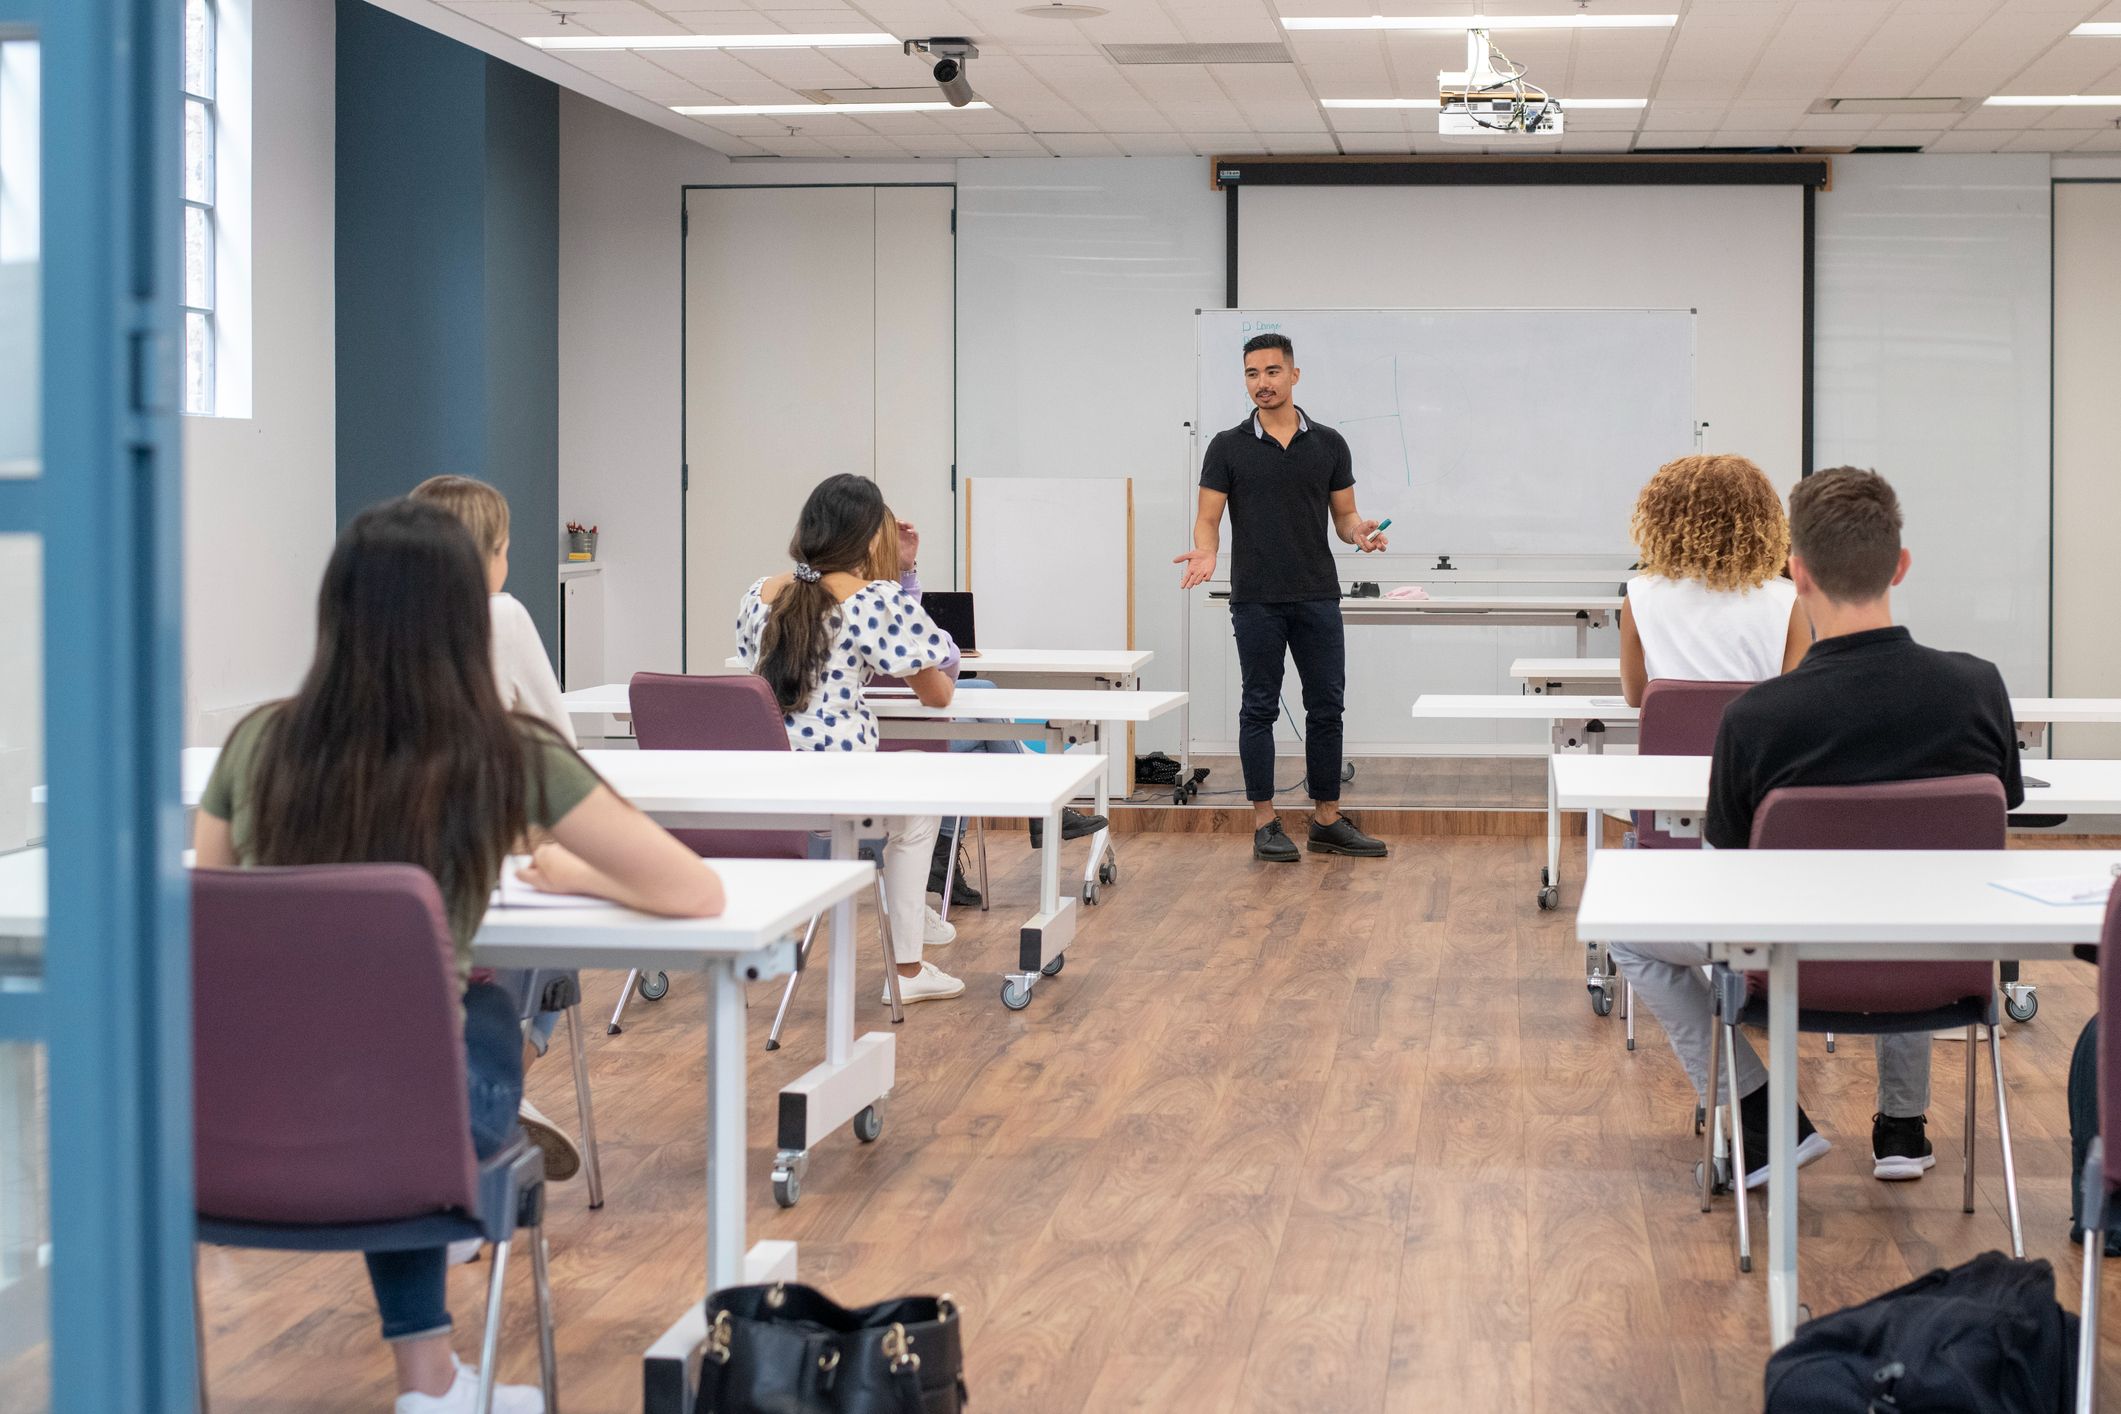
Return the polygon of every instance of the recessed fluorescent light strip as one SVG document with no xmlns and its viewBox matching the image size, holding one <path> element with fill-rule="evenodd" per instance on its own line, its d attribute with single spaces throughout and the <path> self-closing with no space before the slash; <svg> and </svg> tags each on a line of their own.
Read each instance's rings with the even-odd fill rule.
<svg viewBox="0 0 2121 1414">
<path fill-rule="evenodd" d="M 2121 38 L 2121 22 L 2087 22 L 2077 26 L 2070 32 L 2072 36 L 2083 37 L 2102 37 Z"/>
<path fill-rule="evenodd" d="M 1563 15 L 1398 17 L 1377 15 L 1346 17 L 1286 17 L 1281 21 L 1287 30 L 1391 30 L 1455 32 L 1477 29 L 1497 31 L 1510 30 L 1603 28 L 1614 29 L 1671 28 L 1677 23 L 1677 14 L 1606 15 L 1580 13 Z"/>
<path fill-rule="evenodd" d="M 1328 109 L 1438 109 L 1438 99 L 1396 99 L 1321 99 L 1321 106 Z M 1553 100 L 1567 110 L 1612 109 L 1638 110 L 1647 107 L 1649 100 L 1645 98 L 1577 98 L 1557 97 Z"/>
<path fill-rule="evenodd" d="M 2021 96 L 2017 95 L 1989 97 L 1983 100 L 1985 106 L 2008 106 L 2031 107 L 2064 106 L 2121 107 L 2121 94 L 2109 95 L 2077 95 Z"/>
<path fill-rule="evenodd" d="M 958 107 L 945 102 L 930 102 L 732 105 L 674 105 L 671 111 L 681 115 L 706 117 L 791 116 L 865 115 L 922 112 L 961 112 L 990 110 L 990 104 L 977 101 Z"/>
<path fill-rule="evenodd" d="M 747 49 L 899 47 L 900 41 L 888 33 L 830 33 L 826 34 L 783 34 L 608 36 L 525 37 L 523 42 L 547 50 L 732 50 Z"/>
</svg>

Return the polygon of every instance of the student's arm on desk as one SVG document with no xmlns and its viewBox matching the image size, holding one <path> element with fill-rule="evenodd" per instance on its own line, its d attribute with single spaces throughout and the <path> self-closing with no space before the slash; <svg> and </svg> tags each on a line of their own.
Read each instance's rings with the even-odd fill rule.
<svg viewBox="0 0 2121 1414">
<path fill-rule="evenodd" d="M 1620 675 L 1624 700 L 1631 707 L 1640 708 L 1647 686 L 1646 662 L 1639 635 L 1633 622 L 1630 602 L 1624 597 L 1619 621 L 1620 635 Z"/>
<path fill-rule="evenodd" d="M 726 903 L 720 877 L 670 834 L 601 783 L 552 827 L 553 842 L 541 845 L 518 877 L 544 891 L 599 896 L 643 912 L 674 917 L 712 917 L 721 913 Z"/>
<path fill-rule="evenodd" d="M 1210 470 L 1204 466 L 1203 483 L 1199 491 L 1197 511 L 1192 533 L 1193 549 L 1174 557 L 1173 563 L 1185 565 L 1182 577 L 1182 589 L 1196 587 L 1212 578 L 1216 568 L 1220 539 L 1220 528 L 1228 498 L 1226 491 L 1213 490 L 1205 483 Z"/>
<path fill-rule="evenodd" d="M 904 679 L 917 697 L 924 705 L 933 708 L 947 707 L 954 698 L 955 681 L 951 674 L 942 668 L 927 668 Z"/>
</svg>

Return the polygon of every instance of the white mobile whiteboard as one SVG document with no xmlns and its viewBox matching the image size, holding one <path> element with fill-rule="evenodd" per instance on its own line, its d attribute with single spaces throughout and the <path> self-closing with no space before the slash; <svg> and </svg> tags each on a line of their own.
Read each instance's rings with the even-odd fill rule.
<svg viewBox="0 0 2121 1414">
<path fill-rule="evenodd" d="M 968 477 L 964 483 L 964 587 L 976 595 L 978 639 L 982 646 L 999 648 L 1102 649 L 1133 646 L 1133 544 L 1132 481 L 1126 478 L 1008 477 Z"/>
<path fill-rule="evenodd" d="M 1250 415 L 1241 348 L 1255 334 L 1280 331 L 1292 340 L 1301 377 L 1295 399 L 1308 416 L 1337 429 L 1350 443 L 1360 508 L 1371 519 L 1391 518 L 1394 553 L 1473 555 L 1574 555 L 1626 553 L 1630 511 L 1641 486 L 1661 463 L 1696 450 L 1693 311 L 1686 309 L 1462 309 L 1205 309 L 1199 315 L 1199 447 Z"/>
</svg>

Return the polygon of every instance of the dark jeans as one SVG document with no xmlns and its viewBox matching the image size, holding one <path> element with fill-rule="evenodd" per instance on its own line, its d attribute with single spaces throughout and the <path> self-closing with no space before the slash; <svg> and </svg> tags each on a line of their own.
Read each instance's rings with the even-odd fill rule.
<svg viewBox="0 0 2121 1414">
<path fill-rule="evenodd" d="M 473 983 L 464 996 L 466 1053 L 470 1122 L 475 1151 L 483 1159 L 515 1140 L 520 1131 L 517 1116 L 523 1088 L 521 1057 L 523 1042 L 518 1006 L 503 988 L 489 983 Z M 366 1260 L 386 1342 L 449 1332 L 452 1325 L 446 1302 L 447 1248 L 439 1247 L 406 1251 L 367 1253 Z"/>
<path fill-rule="evenodd" d="M 1274 729 L 1279 713 L 1285 654 L 1294 660 L 1303 691 L 1308 794 L 1314 801 L 1337 801 L 1340 796 L 1345 675 L 1344 629 L 1337 600 L 1290 603 L 1232 603 L 1231 614 L 1242 677 L 1239 746 L 1247 799 L 1257 802 L 1274 798 Z"/>
</svg>

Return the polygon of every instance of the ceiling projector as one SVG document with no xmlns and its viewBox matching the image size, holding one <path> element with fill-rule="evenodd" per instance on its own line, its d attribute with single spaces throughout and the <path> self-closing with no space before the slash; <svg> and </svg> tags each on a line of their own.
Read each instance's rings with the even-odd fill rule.
<svg viewBox="0 0 2121 1414">
<path fill-rule="evenodd" d="M 1537 86 L 1525 81 L 1525 70 L 1494 48 L 1487 30 L 1467 30 L 1467 69 L 1463 72 L 1439 72 L 1439 135 L 1444 138 L 1494 143 L 1555 141 L 1563 135 L 1562 104 Z"/>
</svg>

